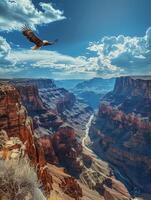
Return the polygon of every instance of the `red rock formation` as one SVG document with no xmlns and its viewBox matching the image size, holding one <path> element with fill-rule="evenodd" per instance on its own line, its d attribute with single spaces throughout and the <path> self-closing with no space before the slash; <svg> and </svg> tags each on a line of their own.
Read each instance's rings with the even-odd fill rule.
<svg viewBox="0 0 151 200">
<path fill-rule="evenodd" d="M 21 140 L 25 147 L 25 152 L 28 156 L 28 157 L 38 170 L 38 174 L 40 179 L 41 180 L 46 191 L 50 191 L 52 188 L 52 179 L 48 172 L 47 171 L 46 162 L 44 156 L 43 147 L 42 149 L 41 145 L 34 136 L 33 130 L 32 123 L 31 119 L 28 117 L 26 109 L 22 106 L 20 96 L 14 86 L 4 84 L 6 85 L 0 85 L 0 130 L 5 130 L 9 138 L 12 137 L 17 137 Z M 19 146 L 14 146 L 11 148 L 19 148 Z M 10 150 L 9 148 L 8 151 Z"/>
<path fill-rule="evenodd" d="M 91 128 L 91 137 L 94 142 L 94 147 L 96 151 L 95 142 L 96 139 L 100 138 L 99 144 L 101 149 L 108 160 L 118 166 L 122 167 L 132 181 L 144 191 L 151 192 L 150 187 L 151 175 L 150 177 L 151 171 L 151 161 L 150 156 L 151 150 L 150 152 L 151 138 L 151 122 L 145 120 L 136 114 L 132 113 L 126 114 L 120 110 L 115 107 L 106 104 L 102 104 L 99 110 L 98 115 L 95 122 Z"/>
<path fill-rule="evenodd" d="M 147 77 L 121 77 L 116 79 L 114 90 L 106 95 L 105 96 L 103 99 L 106 101 L 110 102 L 112 105 L 117 106 L 123 111 L 126 113 L 130 113 L 134 112 L 140 114 L 144 117 L 149 119 L 150 118 L 151 120 L 151 112 L 150 114 L 151 106 L 151 77 L 149 76 L 145 76 Z"/>
<path fill-rule="evenodd" d="M 119 95 L 129 92 L 129 95 L 132 96 L 144 96 L 146 98 L 151 98 L 151 77 L 141 77 L 137 76 L 139 77 L 121 77 L 116 79 L 115 87 L 113 92 Z"/>
<path fill-rule="evenodd" d="M 82 169 L 82 166 L 78 158 L 81 154 L 82 152 L 82 148 L 81 144 L 78 143 L 74 130 L 74 129 L 69 126 L 65 126 L 60 128 L 59 128 L 58 132 L 52 137 L 52 142 L 54 149 L 55 153 L 57 156 L 60 162 L 61 163 L 74 175 L 79 175 Z"/>
<path fill-rule="evenodd" d="M 43 103 L 39 95 L 37 86 L 35 85 L 29 84 L 31 85 L 26 84 L 22 84 L 24 85 L 17 84 L 16 87 L 18 90 L 20 94 L 23 105 L 25 106 L 30 114 L 33 114 L 35 112 L 37 113 L 42 112 L 46 110 L 46 108 Z"/>
</svg>

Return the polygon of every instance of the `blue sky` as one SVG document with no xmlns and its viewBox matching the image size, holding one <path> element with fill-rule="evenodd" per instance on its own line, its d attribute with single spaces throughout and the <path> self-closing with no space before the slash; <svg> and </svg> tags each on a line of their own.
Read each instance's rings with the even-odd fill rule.
<svg viewBox="0 0 151 200">
<path fill-rule="evenodd" d="M 2 0 L 0 3 L 0 76 L 8 78 L 15 77 L 42 77 L 60 79 L 81 78 L 104 77 L 111 77 L 125 75 L 151 75 L 151 11 L 151 0 L 73 0 Z M 42 39 L 54 39 L 58 37 L 59 41 L 55 46 L 49 46 L 37 51 L 32 51 L 31 48 L 34 45 L 25 39 L 21 33 L 21 28 L 24 24 L 28 24 Z"/>
</svg>

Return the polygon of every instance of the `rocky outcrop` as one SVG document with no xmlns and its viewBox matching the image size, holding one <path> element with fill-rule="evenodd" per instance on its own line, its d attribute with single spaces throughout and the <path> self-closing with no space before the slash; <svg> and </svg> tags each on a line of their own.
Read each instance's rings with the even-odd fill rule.
<svg viewBox="0 0 151 200">
<path fill-rule="evenodd" d="M 77 141 L 74 129 L 69 126 L 64 125 L 64 126 L 59 128 L 58 132 L 52 137 L 52 142 L 54 149 L 55 152 L 60 162 L 70 173 L 71 174 L 75 176 L 79 176 L 82 171 L 83 166 L 81 163 L 81 159 L 80 159 L 82 152 L 82 148 L 81 144 Z"/>
<path fill-rule="evenodd" d="M 130 112 L 138 113 L 142 115 L 142 117 L 149 117 L 147 118 L 151 119 L 151 113 L 150 115 L 151 105 L 151 77 L 146 77 L 148 76 L 144 77 L 121 77 L 116 79 L 114 90 L 106 95 L 103 99 L 104 100 L 109 102 L 113 105 L 114 105 L 118 106 L 120 110 L 122 110 L 126 113 L 132 113 Z"/>
<path fill-rule="evenodd" d="M 14 87 L 16 87 L 21 97 L 22 102 L 23 104 L 27 109 L 29 113 L 29 114 L 33 116 L 34 114 L 41 113 L 46 111 L 46 108 L 41 99 L 39 95 L 37 86 L 35 85 L 30 84 L 29 86 L 28 84 L 22 85 L 18 84 Z"/>
<path fill-rule="evenodd" d="M 79 176 L 82 170 L 83 166 L 81 162 L 82 158 L 82 148 L 81 144 L 77 141 L 74 129 L 67 125 L 62 125 L 55 134 L 49 135 L 43 134 L 45 135 L 40 135 L 39 140 L 44 150 L 45 157 L 47 161 L 48 162 L 52 164 L 59 165 L 57 166 L 61 165 L 71 174 L 77 177 Z"/>
<path fill-rule="evenodd" d="M 41 147 L 41 145 L 38 141 L 34 136 L 32 121 L 28 116 L 26 109 L 22 105 L 20 96 L 16 89 L 13 86 L 4 84 L 6 85 L 0 85 L 0 123 L 1 137 L 3 137 L 4 142 L 5 143 L 1 145 L 1 152 L 2 158 L 8 158 L 9 160 L 9 156 L 15 156 L 15 152 L 19 151 L 22 155 L 23 154 L 27 155 L 32 164 L 36 167 L 37 167 L 37 172 L 40 179 L 43 184 L 43 186 L 46 191 L 50 191 L 52 188 L 52 180 L 51 176 L 48 172 L 46 167 L 46 163 L 43 150 Z"/>
</svg>

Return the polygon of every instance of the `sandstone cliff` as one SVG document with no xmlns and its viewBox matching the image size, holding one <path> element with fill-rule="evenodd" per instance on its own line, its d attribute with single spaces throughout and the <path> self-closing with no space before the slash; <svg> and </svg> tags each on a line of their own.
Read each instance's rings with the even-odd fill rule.
<svg viewBox="0 0 151 200">
<path fill-rule="evenodd" d="M 91 127 L 91 131 L 90 136 L 93 143 L 92 148 L 101 156 L 102 156 L 112 164 L 120 169 L 122 174 L 126 177 L 123 181 L 130 185 L 130 190 L 135 193 L 134 191 L 136 186 L 140 193 L 145 192 L 151 193 L 150 186 L 151 178 L 151 153 L 150 149 L 151 133 L 151 123 L 150 119 L 151 101 L 151 82 L 150 77 L 122 77 L 117 79 L 113 92 L 108 93 L 104 98 L 107 102 L 100 104 L 99 110 Z"/>
<path fill-rule="evenodd" d="M 150 114 L 151 106 L 151 77 L 147 76 L 145 77 L 121 77 L 116 79 L 114 90 L 106 95 L 103 99 L 103 100 L 108 101 L 113 105 L 115 105 L 119 107 L 119 109 L 120 109 L 127 113 L 131 113 L 132 112 L 141 114 L 144 118 L 145 117 L 151 118 L 151 112 Z"/>
<path fill-rule="evenodd" d="M 28 115 L 26 110 L 24 106 L 22 105 L 20 96 L 16 89 L 13 86 L 9 85 L 1 85 L 0 88 L 0 125 L 1 135 L 4 139 L 4 145 L 2 145 L 2 149 L 3 153 L 2 156 L 6 159 L 10 157 L 13 152 L 11 151 L 14 150 L 21 149 L 22 147 L 23 154 L 27 155 L 31 162 L 36 168 L 37 166 L 37 172 L 40 179 L 41 180 L 46 191 L 50 191 L 52 188 L 52 180 L 51 175 L 48 174 L 46 166 L 46 161 L 45 161 L 43 149 L 42 149 L 40 144 L 34 136 L 32 121 Z M 20 144 L 21 141 L 22 145 Z"/>
</svg>

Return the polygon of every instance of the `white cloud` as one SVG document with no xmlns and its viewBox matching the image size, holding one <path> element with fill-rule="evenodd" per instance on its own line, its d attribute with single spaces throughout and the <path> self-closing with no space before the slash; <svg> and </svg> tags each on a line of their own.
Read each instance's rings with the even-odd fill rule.
<svg viewBox="0 0 151 200">
<path fill-rule="evenodd" d="M 41 10 L 38 10 L 34 5 L 31 0 L 12 0 L 14 1 L 6 0 L 1 0 L 0 3 L 0 31 L 6 31 L 17 30 L 21 29 L 22 26 L 26 24 L 34 29 L 36 25 L 47 24 L 56 21 L 61 20 L 66 18 L 63 16 L 63 12 L 57 9 L 53 8 L 52 4 L 50 3 L 44 3 L 40 2 L 39 4 L 41 8 Z"/>
<path fill-rule="evenodd" d="M 97 58 L 90 57 L 90 58 L 83 56 L 74 57 L 58 53 L 58 52 L 42 50 L 35 51 L 29 50 L 22 50 L 24 49 L 17 51 L 12 51 L 10 55 L 11 60 L 16 60 L 18 66 L 24 70 L 25 68 L 30 70 L 31 68 L 34 69 L 40 69 L 47 70 L 54 73 L 62 73 L 67 76 L 68 75 L 76 76 L 80 74 L 88 77 L 98 76 L 102 75 L 103 76 L 109 77 L 114 74 L 118 75 L 119 71 L 118 74 L 115 69 L 110 67 L 100 66 L 97 62 Z"/>
<path fill-rule="evenodd" d="M 76 57 L 76 58 L 53 51 L 41 50 L 36 51 L 28 50 L 23 50 L 23 49 L 19 51 L 12 51 L 10 55 L 10 56 L 12 60 L 14 59 L 16 60 L 18 64 L 27 63 L 31 66 L 35 68 L 53 68 L 58 69 L 56 68 L 67 70 L 75 71 L 77 69 L 81 70 L 79 69 L 83 66 L 84 67 L 86 63 L 86 58 L 84 57 Z"/>
<path fill-rule="evenodd" d="M 14 62 L 10 59 L 9 58 L 11 48 L 9 44 L 7 42 L 5 38 L 4 40 L 4 38 L 0 36 L 0 66 L 2 67 L 6 65 L 12 65 Z"/>
<path fill-rule="evenodd" d="M 16 66 L 16 60 L 11 58 L 10 55 L 11 51 L 11 47 L 10 46 L 4 38 L 0 36 L 0 73 L 1 77 L 5 76 L 7 72 L 8 73 L 16 72 L 20 71 L 20 68 Z"/>
<path fill-rule="evenodd" d="M 95 52 L 96 52 L 96 56 L 93 58 L 98 65 L 99 65 L 101 69 L 103 65 L 105 69 L 109 69 L 112 73 L 119 71 L 119 74 L 128 74 L 126 75 L 135 74 L 139 75 L 144 74 L 151 74 L 151 28 L 149 28 L 146 32 L 146 34 L 142 37 L 133 37 L 120 35 L 118 36 L 105 37 L 99 42 L 94 42 L 89 44 L 88 50 Z"/>
</svg>

